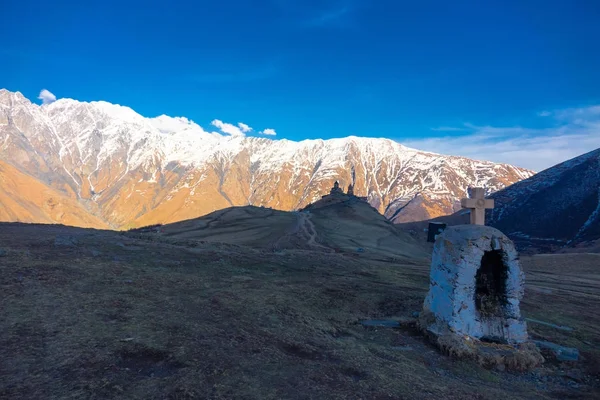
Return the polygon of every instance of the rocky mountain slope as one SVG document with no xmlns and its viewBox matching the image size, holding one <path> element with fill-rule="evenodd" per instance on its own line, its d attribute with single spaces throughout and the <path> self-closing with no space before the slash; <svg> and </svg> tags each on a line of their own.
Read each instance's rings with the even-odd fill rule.
<svg viewBox="0 0 600 400">
<path fill-rule="evenodd" d="M 560 250 L 569 251 L 580 247 L 588 251 L 598 252 L 600 240 L 600 148 L 547 169 L 525 180 L 516 183 L 489 196 L 495 200 L 495 208 L 486 212 L 486 224 L 498 228 L 515 241 L 520 250 L 551 252 Z M 435 218 L 431 221 L 455 225 L 469 223 L 469 215 L 467 210 L 461 210 L 451 215 Z M 401 228 L 412 232 L 425 241 L 424 231 L 430 221 L 420 221 L 401 224 Z"/>
<path fill-rule="evenodd" d="M 81 204 L 54 188 L 48 186 L 36 179 L 21 172 L 14 167 L 0 160 L 0 221 L 55 223 L 85 227 L 108 228 L 106 224 L 99 218 L 89 213 Z"/>
<path fill-rule="evenodd" d="M 517 239 L 552 241 L 565 244 L 572 244 L 600 239 L 600 148 L 547 169 L 530 178 L 515 184 L 491 195 L 495 199 L 496 207 L 488 213 L 489 223 Z"/>
<path fill-rule="evenodd" d="M 67 98 L 41 106 L 32 103 L 20 93 L 1 89 L 0 94 L 0 159 L 78 203 L 91 214 L 113 228 L 124 228 L 177 221 L 196 217 L 231 206 L 253 205 L 285 210 L 299 209 L 317 200 L 329 190 L 336 179 L 344 187 L 353 182 L 356 195 L 368 197 L 369 203 L 387 217 L 396 222 L 424 219 L 450 213 L 458 209 L 458 199 L 464 196 L 469 185 L 484 185 L 492 192 L 531 176 L 533 172 L 508 165 L 435 154 L 411 149 L 390 140 L 349 137 L 345 139 L 293 141 L 223 135 L 207 131 L 185 118 L 166 117 L 144 118 L 129 108 L 104 102 L 81 102 Z M 73 220 L 74 225 L 84 224 Z"/>
</svg>

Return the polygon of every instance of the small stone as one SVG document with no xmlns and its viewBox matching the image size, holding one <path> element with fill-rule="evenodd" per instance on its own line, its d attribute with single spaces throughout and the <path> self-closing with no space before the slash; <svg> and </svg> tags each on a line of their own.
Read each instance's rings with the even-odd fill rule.
<svg viewBox="0 0 600 400">
<path fill-rule="evenodd" d="M 401 326 L 399 325 L 401 324 L 397 321 L 391 320 L 365 320 L 360 322 L 363 326 L 376 327 L 392 327 L 392 328 Z"/>
<path fill-rule="evenodd" d="M 493 237 L 492 240 L 491 244 L 491 248 L 494 250 L 500 250 L 501 248 L 501 243 L 499 239 L 497 237 Z"/>
<path fill-rule="evenodd" d="M 573 328 L 566 326 L 558 325 L 551 323 L 531 318 L 526 318 L 526 321 L 551 327 L 559 330 L 568 331 L 573 331 Z"/>
<path fill-rule="evenodd" d="M 0 257 L 8 256 L 7 255 L 7 251 L 3 249 L 0 249 Z"/>
<path fill-rule="evenodd" d="M 571 369 L 563 373 L 563 376 L 572 380 L 576 382 L 581 383 L 583 382 L 584 378 L 582 371 L 580 370 L 575 369 Z"/>
<path fill-rule="evenodd" d="M 579 357 L 579 350 L 575 348 L 564 347 L 557 344 L 545 341 L 536 341 L 538 340 L 532 342 L 534 342 L 538 348 L 545 349 L 551 351 L 558 361 L 578 361 Z"/>
</svg>

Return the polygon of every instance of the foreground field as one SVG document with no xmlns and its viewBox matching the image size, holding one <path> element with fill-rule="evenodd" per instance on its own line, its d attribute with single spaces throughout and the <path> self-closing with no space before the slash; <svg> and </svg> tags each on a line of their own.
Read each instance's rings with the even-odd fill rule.
<svg viewBox="0 0 600 400">
<path fill-rule="evenodd" d="M 600 312 L 600 256 L 587 254 L 525 257 L 522 261 L 527 275 L 527 289 L 523 308 L 524 316 L 573 329 L 568 331 L 533 322 L 528 329 L 533 336 L 580 349 L 583 360 L 571 365 L 548 360 L 540 370 L 522 374 L 485 370 L 471 362 L 454 360 L 441 355 L 408 323 L 399 329 L 365 328 L 358 321 L 370 318 L 410 319 L 420 308 L 428 286 L 428 267 L 426 259 L 378 256 L 371 246 L 362 254 L 342 248 L 327 252 L 327 239 L 308 234 L 317 244 L 304 249 L 226 244 L 194 239 L 193 227 L 181 238 L 181 228 L 162 234 L 122 233 L 36 225 L 0 224 L 0 294 L 0 398 L 15 399 L 89 398 L 100 399 L 318 399 L 322 398 L 409 399 L 599 398 L 600 394 Z"/>
</svg>

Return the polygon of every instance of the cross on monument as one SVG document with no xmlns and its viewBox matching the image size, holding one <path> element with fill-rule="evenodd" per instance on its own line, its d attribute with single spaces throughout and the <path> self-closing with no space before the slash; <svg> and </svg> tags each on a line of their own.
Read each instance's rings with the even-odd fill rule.
<svg viewBox="0 0 600 400">
<path fill-rule="evenodd" d="M 485 225 L 485 210 L 494 208 L 494 199 L 485 199 L 485 188 L 472 188 L 471 191 L 470 198 L 466 198 L 461 200 L 461 207 L 470 209 L 470 224 Z"/>
</svg>

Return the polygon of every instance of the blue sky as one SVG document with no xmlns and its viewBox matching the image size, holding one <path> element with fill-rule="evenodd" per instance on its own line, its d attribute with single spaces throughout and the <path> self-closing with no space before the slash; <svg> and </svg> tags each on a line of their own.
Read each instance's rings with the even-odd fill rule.
<svg viewBox="0 0 600 400">
<path fill-rule="evenodd" d="M 600 62 L 600 3 L 594 0 L 536 1 L 487 1 L 311 0 L 129 1 L 2 1 L 0 85 L 35 100 L 43 87 L 58 96 L 87 101 L 102 100 L 129 106 L 144 116 L 186 116 L 207 129 L 214 119 L 236 124 L 242 122 L 258 130 L 275 129 L 278 138 L 299 139 L 341 137 L 351 135 L 389 138 L 423 149 L 521 165 L 538 170 L 600 145 Z M 530 153 L 541 145 L 552 146 L 551 152 Z"/>
</svg>

